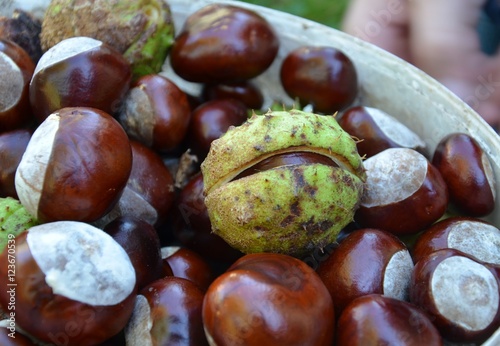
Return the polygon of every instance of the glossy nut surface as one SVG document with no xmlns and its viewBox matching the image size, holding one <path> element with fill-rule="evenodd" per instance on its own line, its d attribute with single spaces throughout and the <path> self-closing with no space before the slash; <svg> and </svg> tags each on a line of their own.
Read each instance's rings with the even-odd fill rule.
<svg viewBox="0 0 500 346">
<path fill-rule="evenodd" d="M 2 74 L 0 81 L 0 133 L 16 129 L 30 126 L 33 121 L 32 112 L 29 99 L 29 84 L 36 66 L 26 51 L 14 42 L 4 39 L 0 37 L 0 70 Z"/>
<path fill-rule="evenodd" d="M 130 190 L 143 199 L 145 203 L 153 208 L 157 217 L 150 221 L 153 226 L 158 226 L 163 224 L 166 220 L 174 201 L 175 197 L 174 180 L 172 175 L 163 161 L 160 155 L 156 152 L 137 141 L 131 139 L 130 143 L 132 151 L 132 169 L 126 188 Z M 137 203 L 135 203 L 129 207 L 138 209 Z"/>
<path fill-rule="evenodd" d="M 192 281 L 200 287 L 204 291 L 206 291 L 208 287 L 214 279 L 214 274 L 208 262 L 201 256 L 188 248 L 175 246 L 166 246 L 161 249 L 162 261 L 168 264 L 172 271 L 172 275 L 178 277 L 187 279 Z"/>
<path fill-rule="evenodd" d="M 136 273 L 137 290 L 140 290 L 147 285 L 163 276 L 163 271 L 160 241 L 157 233 L 153 226 L 143 220 L 128 216 L 120 216 L 105 226 L 103 230 L 111 236 L 117 243 L 121 245 L 129 256 Z"/>
<path fill-rule="evenodd" d="M 203 328 L 202 317 L 203 291 L 194 283 L 187 279 L 170 276 L 156 281 L 145 287 L 137 297 L 134 312 L 125 331 L 127 345 L 133 346 L 154 345 L 197 345 L 201 346 L 208 345 Z"/>
<path fill-rule="evenodd" d="M 170 53 L 170 59 L 173 69 L 179 76 L 188 81 L 202 83 L 230 82 L 246 80 L 256 77 L 267 69 L 274 60 L 279 48 L 279 41 L 271 25 L 262 17 L 254 11 L 227 4 L 209 4 L 189 16 L 177 36 Z"/>
<path fill-rule="evenodd" d="M 31 137 L 31 131 L 26 129 L 19 129 L 0 134 L 0 197 L 10 197 L 17 198 L 17 193 L 15 189 L 15 173 Z"/>
<path fill-rule="evenodd" d="M 211 284 L 205 296 L 203 307 L 203 320 L 207 337 L 212 344 L 219 345 L 251 344 L 296 345 L 328 345 L 333 342 L 334 330 L 334 310 L 330 295 L 316 273 L 302 261 L 286 255 L 261 253 L 243 256 Z"/>
<path fill-rule="evenodd" d="M 391 232 L 397 235 L 408 235 L 417 233 L 439 219 L 446 211 L 448 204 L 448 192 L 447 187 L 439 172 L 423 155 L 412 149 L 404 148 L 390 148 L 364 161 L 367 176 L 365 192 L 355 216 L 356 221 L 363 227 L 378 228 Z"/>
<path fill-rule="evenodd" d="M 258 110 L 262 107 L 264 100 L 262 92 L 257 86 L 250 81 L 242 81 L 242 82 L 226 84 L 218 84 L 210 83 L 204 85 L 201 94 L 205 101 L 217 99 L 236 99 L 242 102 L 250 109 Z"/>
<path fill-rule="evenodd" d="M 348 109 L 343 113 L 339 120 L 340 126 L 347 132 L 359 140 L 357 147 L 361 156 L 370 157 L 386 149 L 390 148 L 403 147 L 415 149 L 421 151 L 425 146 L 425 142 L 414 132 L 394 117 L 383 111 L 377 108 L 362 106 L 356 106 Z"/>
<path fill-rule="evenodd" d="M 144 76 L 138 79 L 127 94 L 125 98 L 123 107 L 120 111 L 118 118 L 120 122 L 130 137 L 135 139 L 158 152 L 167 152 L 176 148 L 182 141 L 187 131 L 190 118 L 190 108 L 187 96 L 174 82 L 158 74 L 154 74 Z"/>
<path fill-rule="evenodd" d="M 132 155 L 128 137 L 117 121 L 108 114 L 96 109 L 81 107 L 64 108 L 49 116 L 34 132 L 16 172 L 15 182 L 18 195 L 22 203 L 30 213 L 43 222 L 60 220 L 95 221 L 111 210 L 120 197 L 130 175 L 132 164 Z"/>
<path fill-rule="evenodd" d="M 417 262 L 412 275 L 410 289 L 410 301 L 424 310 L 431 318 L 443 337 L 450 341 L 457 342 L 472 342 L 481 343 L 500 327 L 500 283 L 498 275 L 498 268 L 491 267 L 478 260 L 455 249 L 442 249 L 434 252 Z"/>
<path fill-rule="evenodd" d="M 312 105 L 315 112 L 334 114 L 350 105 L 354 100 L 358 91 L 358 80 L 356 68 L 350 58 L 343 52 L 333 47 L 321 46 L 302 46 L 289 53 L 282 62 L 280 73 L 281 83 L 289 96 L 300 101 L 300 106 Z"/>
<path fill-rule="evenodd" d="M 209 151 L 212 141 L 221 137 L 227 131 L 230 126 L 237 126 L 242 124 L 248 117 L 247 108 L 242 102 L 234 99 L 222 99 L 220 100 L 214 100 L 203 103 L 193 110 L 187 135 L 189 140 L 189 145 L 198 156 L 201 162 L 205 158 Z"/>
<path fill-rule="evenodd" d="M 87 37 L 73 37 L 64 40 L 55 45 L 42 55 L 36 66 L 30 85 L 30 101 L 35 115 L 40 123 L 53 112 L 64 107 L 93 107 L 114 115 L 118 111 L 123 98 L 128 89 L 131 78 L 131 72 L 130 65 L 126 59 L 114 49 L 100 41 Z"/>
<path fill-rule="evenodd" d="M 458 216 L 454 216 L 438 222 L 429 227 L 419 236 L 412 249 L 412 256 L 415 262 L 417 262 L 431 253 L 438 250 L 448 248 L 456 249 L 474 257 L 481 261 L 497 265 L 500 265 L 500 230 L 496 227 L 489 223 L 477 218 Z"/>
<path fill-rule="evenodd" d="M 320 263 L 316 271 L 331 294 L 337 317 L 349 303 L 358 297 L 375 293 L 401 300 L 407 300 L 411 273 L 413 269 L 413 263 L 409 252 L 404 243 L 395 236 L 388 232 L 375 229 L 360 229 L 352 232 L 335 248 L 327 259 Z"/>
<path fill-rule="evenodd" d="M 390 345 L 406 345 L 410 346 L 431 345 L 439 346 L 443 344 L 442 338 L 436 328 L 422 310 L 413 304 L 378 294 L 371 294 L 353 300 L 346 308 L 339 319 L 337 327 L 337 336 L 336 345 L 341 346 Z"/>
<path fill-rule="evenodd" d="M 36 338 L 47 343 L 79 345 L 85 346 L 96 345 L 110 338 L 124 328 L 133 310 L 135 293 L 135 275 L 133 267 L 124 249 L 108 235 L 96 228 L 84 223 L 63 221 L 35 226 L 15 238 L 15 276 L 14 281 L 17 285 L 9 291 L 4 289 L 0 294 L 0 301 L 3 311 L 8 311 L 12 296 L 15 296 L 16 323 L 25 331 Z M 9 253 L 5 250 L 0 256 L 0 282 L 5 287 L 13 281 L 9 279 Z"/>
<path fill-rule="evenodd" d="M 435 150 L 432 160 L 433 165 L 439 170 L 448 187 L 451 203 L 461 214 L 478 217 L 487 215 L 494 211 L 496 195 L 496 182 L 491 164 L 487 155 L 474 138 L 466 134 L 460 133 L 454 133 L 447 136 L 441 140 Z"/>
</svg>

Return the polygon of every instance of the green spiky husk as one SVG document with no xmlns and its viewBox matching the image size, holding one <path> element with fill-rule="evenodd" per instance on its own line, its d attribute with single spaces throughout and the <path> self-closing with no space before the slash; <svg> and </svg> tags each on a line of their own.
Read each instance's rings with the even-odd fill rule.
<svg viewBox="0 0 500 346">
<path fill-rule="evenodd" d="M 334 117 L 318 115 L 296 110 L 278 112 L 269 112 L 264 115 L 255 115 L 244 124 L 231 129 L 219 139 L 213 142 L 209 153 L 202 165 L 206 197 L 205 201 L 214 233 L 218 234 L 232 246 L 245 253 L 274 252 L 300 256 L 316 248 L 324 247 L 333 242 L 340 231 L 351 222 L 360 202 L 364 187 L 365 171 L 354 140 L 338 124 Z M 258 162 L 278 154 L 292 152 L 311 152 L 329 157 L 333 165 L 315 163 L 281 166 L 256 173 L 234 180 L 238 175 Z"/>
</svg>

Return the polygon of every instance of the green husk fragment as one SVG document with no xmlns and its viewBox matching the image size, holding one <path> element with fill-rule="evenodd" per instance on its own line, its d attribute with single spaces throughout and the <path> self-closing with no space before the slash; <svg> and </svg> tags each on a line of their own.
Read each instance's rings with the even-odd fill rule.
<svg viewBox="0 0 500 346">
<path fill-rule="evenodd" d="M 22 204 L 18 200 L 11 197 L 7 197 L 5 198 L 0 198 L 0 254 L 4 250 L 9 240 L 26 230 L 40 223 L 29 213 L 26 210 Z"/>
<path fill-rule="evenodd" d="M 44 52 L 61 41 L 68 38 L 78 36 L 87 36 L 101 41 L 111 46 L 121 53 L 131 64 L 134 80 L 144 75 L 160 72 L 174 40 L 175 32 L 170 6 L 164 0 L 140 0 L 136 1 L 116 0 L 87 0 L 83 1 L 71 0 L 52 0 L 47 9 L 42 25 L 40 37 L 42 47 Z"/>
</svg>

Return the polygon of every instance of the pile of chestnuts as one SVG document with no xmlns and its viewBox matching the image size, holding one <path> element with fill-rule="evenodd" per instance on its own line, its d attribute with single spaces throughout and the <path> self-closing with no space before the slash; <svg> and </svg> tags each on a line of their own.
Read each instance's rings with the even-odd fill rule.
<svg viewBox="0 0 500 346">
<path fill-rule="evenodd" d="M 249 7 L 233 2 L 210 2 L 193 11 L 176 32 L 169 0 L 110 1 L 86 0 L 77 6 L 73 1 L 51 0 L 43 17 L 20 9 L 0 19 L 0 303 L 0 345 L 425 345 L 482 344 L 500 329 L 500 229 L 484 219 L 495 211 L 497 182 L 487 151 L 470 133 L 452 133 L 442 138 L 432 153 L 418 134 L 384 110 L 361 104 L 358 98 L 360 85 L 355 65 L 348 55 L 337 47 L 308 43 L 285 52 L 271 22 Z M 267 103 L 268 95 L 253 82 L 279 61 L 279 83 L 293 104 L 279 98 Z M 191 93 L 168 76 L 167 70 L 186 82 L 198 85 L 200 93 Z"/>
</svg>

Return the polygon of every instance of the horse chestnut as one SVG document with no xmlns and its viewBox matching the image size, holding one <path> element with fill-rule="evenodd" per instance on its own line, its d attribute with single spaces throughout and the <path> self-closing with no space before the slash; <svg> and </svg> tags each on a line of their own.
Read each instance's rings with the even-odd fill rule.
<svg viewBox="0 0 500 346">
<path fill-rule="evenodd" d="M 463 215 L 478 217 L 485 216 L 491 213 L 495 209 L 496 189 L 496 182 L 491 164 L 488 157 L 477 141 L 469 135 L 464 133 L 452 133 L 441 140 L 435 150 L 432 160 L 433 165 L 438 169 L 442 176 L 448 187 L 450 199 L 450 203 Z"/>
<path fill-rule="evenodd" d="M 16 323 L 25 331 L 42 342 L 88 346 L 97 345 L 120 332 L 125 326 L 132 313 L 134 305 L 136 280 L 135 272 L 128 255 L 120 245 L 104 232 L 86 223 L 71 221 L 58 221 L 32 227 L 15 238 L 16 250 L 14 264 L 10 252 L 4 251 L 0 256 L 0 285 L 10 288 L 0 291 L 0 304 L 7 312 L 13 294 L 15 298 Z M 10 275 L 13 271 L 15 276 Z"/>
<path fill-rule="evenodd" d="M 329 292 L 313 269 L 298 259 L 283 254 L 262 253 L 243 256 L 213 282 L 205 295 L 203 306 L 203 321 L 207 338 L 212 345 L 235 345 L 239 344 L 254 345 L 262 344 L 281 345 L 331 345 L 334 337 L 335 323 L 334 308 Z"/>
<path fill-rule="evenodd" d="M 105 112 L 95 109 L 82 107 L 64 108 L 50 115 L 34 132 L 18 167 L 15 178 L 16 191 L 22 203 L 30 213 L 42 222 L 61 220 L 70 220 L 90 222 L 98 219 L 110 211 L 120 197 L 129 177 L 132 166 L 132 154 L 129 140 L 124 130 L 115 119 Z"/>
<path fill-rule="evenodd" d="M 212 143 L 210 151 L 201 166 L 206 196 L 205 201 L 213 230 L 232 246 L 245 253 L 266 252 L 276 252 L 300 256 L 333 242 L 341 229 L 351 222 L 363 194 L 364 169 L 354 141 L 349 134 L 342 130 L 333 117 L 293 110 L 280 112 L 269 112 L 264 115 L 255 115 L 238 127 L 234 127 Z M 306 156 L 306 160 L 294 160 L 297 156 Z M 283 156 L 295 158 L 282 160 Z"/>
<path fill-rule="evenodd" d="M 251 79 L 259 75 L 269 67 L 277 55 L 279 46 L 279 40 L 272 26 L 262 17 L 254 11 L 232 5 L 215 3 L 207 5 L 189 16 L 175 40 L 170 53 L 170 59 L 173 70 L 181 77 L 188 81 L 202 83 L 221 83 L 234 82 Z"/>
<path fill-rule="evenodd" d="M 90 107 L 99 109 L 112 115 L 116 114 L 127 91 L 131 80 L 131 68 L 127 60 L 117 51 L 110 46 L 98 40 L 82 36 L 65 39 L 58 43 L 43 54 L 37 64 L 30 83 L 29 90 L 30 102 L 36 117 L 41 122 L 50 114 L 64 107 Z"/>
<path fill-rule="evenodd" d="M 414 234 L 424 229 L 443 216 L 448 206 L 448 192 L 447 187 L 438 170 L 421 154 L 414 149 L 406 148 L 389 148 L 365 160 L 364 165 L 367 177 L 365 192 L 355 216 L 356 221 L 363 227 L 376 228 L 388 231 L 400 236 Z"/>
</svg>

